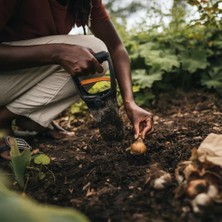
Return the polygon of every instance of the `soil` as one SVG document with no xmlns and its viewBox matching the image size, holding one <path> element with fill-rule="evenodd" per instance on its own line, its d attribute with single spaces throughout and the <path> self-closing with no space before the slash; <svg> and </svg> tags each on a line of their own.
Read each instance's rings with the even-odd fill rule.
<svg viewBox="0 0 222 222">
<path fill-rule="evenodd" d="M 55 140 L 39 136 L 29 140 L 34 148 L 38 148 L 51 158 L 51 164 L 42 170 L 46 173 L 45 179 L 30 177 L 26 189 L 26 193 L 41 203 L 46 203 L 66 207 L 71 207 L 77 209 L 87 216 L 92 222 L 160 222 L 167 221 L 171 222 L 222 221 L 222 205 L 216 204 L 206 209 L 200 214 L 194 214 L 187 198 L 176 198 L 175 193 L 178 185 L 175 179 L 175 169 L 179 162 L 190 159 L 192 148 L 198 148 L 203 139 L 210 133 L 222 134 L 222 104 L 221 99 L 212 93 L 201 91 L 195 91 L 187 93 L 179 92 L 172 94 L 161 95 L 156 103 L 146 109 L 153 112 L 155 131 L 144 140 L 148 150 L 147 154 L 136 156 L 125 150 L 133 143 L 133 129 L 122 108 L 119 110 L 124 123 L 125 136 L 122 142 L 104 142 L 95 123 L 90 115 L 80 116 L 71 121 L 65 116 L 59 119 L 60 124 L 70 130 L 75 131 L 76 135 L 72 140 Z M 171 183 L 163 190 L 155 190 L 147 183 L 150 167 L 158 162 L 160 168 L 170 173 L 173 179 Z"/>
</svg>

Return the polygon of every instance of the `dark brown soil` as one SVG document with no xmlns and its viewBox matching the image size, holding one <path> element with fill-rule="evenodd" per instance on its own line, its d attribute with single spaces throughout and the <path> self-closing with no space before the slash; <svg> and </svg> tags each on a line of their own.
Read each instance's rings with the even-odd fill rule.
<svg viewBox="0 0 222 222">
<path fill-rule="evenodd" d="M 40 181 L 31 177 L 27 185 L 26 192 L 35 199 L 42 203 L 47 203 L 55 205 L 72 207 L 78 209 L 94 222 L 158 222 L 167 221 L 171 222 L 222 221 L 222 205 L 215 205 L 209 209 L 205 209 L 204 214 L 194 215 L 186 198 L 175 199 L 175 192 L 177 185 L 174 175 L 175 168 L 180 161 L 188 160 L 194 147 L 198 148 L 203 139 L 210 133 L 222 134 L 222 103 L 221 99 L 210 93 L 200 91 L 189 93 L 179 93 L 172 95 L 162 95 L 159 100 L 151 110 L 154 114 L 155 132 L 151 135 L 146 137 L 145 142 L 149 151 L 143 156 L 134 156 L 125 150 L 133 141 L 133 130 L 122 109 L 121 114 L 124 122 L 125 136 L 122 142 L 104 143 L 94 122 L 90 116 L 80 117 L 71 122 L 70 129 L 76 132 L 76 136 L 71 140 L 56 141 L 49 138 L 37 137 L 29 142 L 36 148 L 38 148 L 51 157 L 51 164 L 45 169 L 46 177 Z M 150 166 L 155 163 L 159 163 L 162 169 L 169 172 L 173 176 L 173 181 L 165 190 L 155 190 L 146 183 Z M 61 118 L 60 123 L 68 127 L 66 118 Z"/>
<path fill-rule="evenodd" d="M 121 141 L 124 137 L 124 129 L 123 122 L 119 114 L 117 101 L 115 96 L 114 98 L 111 97 L 106 99 L 104 107 L 101 107 L 100 109 L 92 110 L 94 111 L 90 110 L 93 114 L 93 118 L 99 130 L 101 136 L 103 140 L 107 142 L 116 141 Z"/>
</svg>

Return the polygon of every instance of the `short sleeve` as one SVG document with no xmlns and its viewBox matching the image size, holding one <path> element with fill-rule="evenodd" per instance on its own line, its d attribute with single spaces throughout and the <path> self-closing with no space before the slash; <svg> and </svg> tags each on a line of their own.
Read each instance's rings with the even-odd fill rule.
<svg viewBox="0 0 222 222">
<path fill-rule="evenodd" d="M 13 15 L 16 5 L 17 0 L 0 0 L 0 30 L 4 29 L 4 27 L 5 27 L 7 23 Z"/>
<path fill-rule="evenodd" d="M 91 22 L 94 22 L 100 20 L 108 20 L 109 18 L 109 16 L 107 12 L 103 3 L 102 4 L 102 0 L 92 0 L 92 4 L 91 17 L 90 15 Z"/>
</svg>

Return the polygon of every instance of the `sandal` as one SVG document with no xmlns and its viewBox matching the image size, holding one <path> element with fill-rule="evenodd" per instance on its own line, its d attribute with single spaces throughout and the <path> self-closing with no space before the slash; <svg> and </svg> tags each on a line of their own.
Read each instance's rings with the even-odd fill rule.
<svg viewBox="0 0 222 222">
<path fill-rule="evenodd" d="M 4 158 L 2 159 L 10 160 L 10 157 L 4 152 L 9 151 L 10 151 L 12 144 L 10 140 L 12 138 L 16 139 L 16 142 L 19 150 L 22 151 L 26 148 L 30 149 L 31 151 L 32 149 L 32 148 L 24 139 L 11 137 L 10 136 L 6 136 L 8 137 L 3 138 L 3 140 L 1 144 L 0 145 L 0 157 Z"/>
<path fill-rule="evenodd" d="M 40 136 L 47 137 L 55 139 L 64 139 L 73 138 L 75 135 L 75 133 L 70 131 L 68 131 L 63 128 L 58 124 L 54 121 L 52 121 L 51 126 L 51 128 L 49 128 L 46 130 L 41 132 L 33 131 L 24 130 L 19 127 L 15 125 L 13 128 L 13 132 L 15 136 L 22 137 L 27 137 Z"/>
</svg>

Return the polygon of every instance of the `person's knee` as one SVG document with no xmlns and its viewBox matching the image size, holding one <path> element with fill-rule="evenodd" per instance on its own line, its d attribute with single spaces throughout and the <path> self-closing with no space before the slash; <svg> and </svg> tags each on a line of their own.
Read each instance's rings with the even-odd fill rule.
<svg viewBox="0 0 222 222">
<path fill-rule="evenodd" d="M 92 49 L 95 53 L 102 51 L 108 51 L 106 46 L 104 42 L 98 38 L 92 35 L 68 35 L 63 38 L 63 43 L 75 45 L 78 45 Z"/>
<path fill-rule="evenodd" d="M 86 37 L 86 41 L 90 43 L 89 48 L 91 48 L 94 52 L 98 53 L 97 52 L 105 51 L 107 52 L 108 50 L 104 42 L 98 38 L 94 37 L 96 36 L 88 35 L 87 37 L 85 36 Z"/>
</svg>

